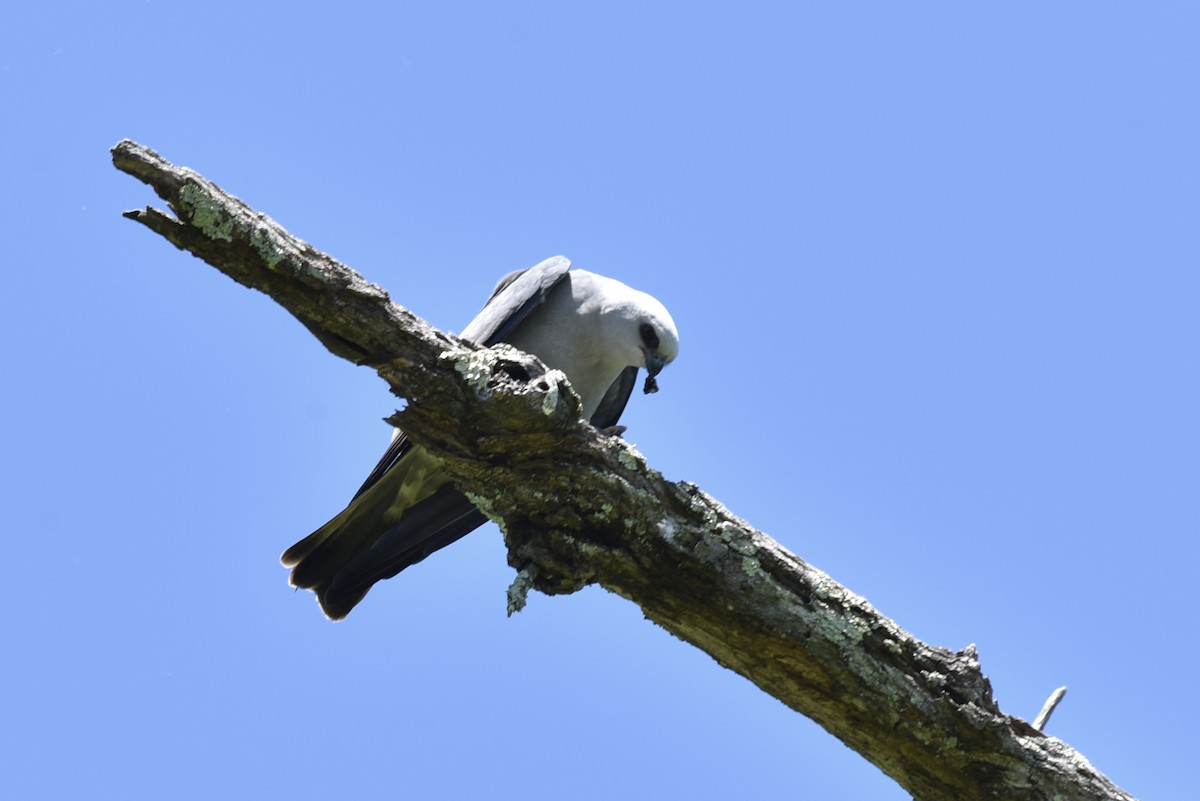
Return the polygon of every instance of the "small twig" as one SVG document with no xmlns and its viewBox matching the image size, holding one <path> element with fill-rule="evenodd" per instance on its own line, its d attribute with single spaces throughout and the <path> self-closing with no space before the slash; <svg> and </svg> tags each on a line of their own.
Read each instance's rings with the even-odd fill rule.
<svg viewBox="0 0 1200 801">
<path fill-rule="evenodd" d="M 526 605 L 529 592 L 533 587 L 537 571 L 535 565 L 530 563 L 519 571 L 509 587 L 507 593 L 507 615 L 510 617 L 522 611 Z"/>
<path fill-rule="evenodd" d="M 1051 716 L 1055 709 L 1067 692 L 1067 686 L 1062 686 L 1055 690 L 1046 701 L 1033 723 L 1033 727 L 1039 731 L 1043 731 Z"/>
</svg>

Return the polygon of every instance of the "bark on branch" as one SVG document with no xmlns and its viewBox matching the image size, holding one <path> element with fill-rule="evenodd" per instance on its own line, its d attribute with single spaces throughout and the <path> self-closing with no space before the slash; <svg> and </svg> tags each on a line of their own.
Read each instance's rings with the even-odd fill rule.
<svg viewBox="0 0 1200 801">
<path fill-rule="evenodd" d="M 114 166 L 150 185 L 175 215 L 150 208 L 125 213 L 248 287 L 263 291 L 290 311 L 334 354 L 374 368 L 407 404 L 392 420 L 443 461 L 447 472 L 503 530 L 510 564 L 519 571 L 511 602 L 518 608 L 528 586 L 550 594 L 572 592 L 594 582 L 638 604 L 647 617 L 816 722 L 883 770 L 920 801 L 961 801 L 965 799 L 1131 799 L 1068 745 L 999 710 L 972 646 L 956 652 L 920 642 L 857 596 L 746 524 L 693 484 L 664 480 L 629 444 L 597 432 L 580 417 L 578 399 L 563 380 L 532 357 L 502 345 L 488 350 L 436 330 L 390 300 L 386 291 L 312 247 L 191 170 L 174 166 L 148 148 L 125 139 L 112 149 Z"/>
</svg>

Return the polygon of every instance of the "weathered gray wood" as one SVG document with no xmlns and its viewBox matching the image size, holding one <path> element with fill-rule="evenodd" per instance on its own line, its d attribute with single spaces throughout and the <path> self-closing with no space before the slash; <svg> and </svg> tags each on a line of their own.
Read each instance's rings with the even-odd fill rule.
<svg viewBox="0 0 1200 801">
<path fill-rule="evenodd" d="M 1056 689 L 1047 700 L 1033 722 L 1033 727 L 1039 731 L 1044 731 L 1052 714 L 1067 692 L 1067 687 L 1063 686 Z"/>
<path fill-rule="evenodd" d="M 597 432 L 580 418 L 578 401 L 561 374 L 504 345 L 486 350 L 439 332 L 391 301 L 388 294 L 190 170 L 177 167 L 142 145 L 126 140 L 113 147 L 114 165 L 153 187 L 177 216 L 150 208 L 125 213 L 234 278 L 269 295 L 295 315 L 334 354 L 374 368 L 408 404 L 393 420 L 440 457 L 458 485 L 503 529 L 511 565 L 518 570 L 509 606 L 518 609 L 529 586 L 550 594 L 571 592 L 595 582 L 639 605 L 647 617 L 818 723 L 883 770 L 920 801 L 962 801 L 966 799 L 1130 799 L 1069 746 L 1000 711 L 972 646 L 957 652 L 924 644 L 872 608 L 867 602 L 746 524 L 693 484 L 667 482 L 627 443 Z"/>
</svg>

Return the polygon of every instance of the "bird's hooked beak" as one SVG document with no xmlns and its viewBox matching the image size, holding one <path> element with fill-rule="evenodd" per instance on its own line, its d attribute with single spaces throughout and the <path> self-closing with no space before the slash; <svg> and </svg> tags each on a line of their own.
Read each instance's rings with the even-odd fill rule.
<svg viewBox="0 0 1200 801">
<path fill-rule="evenodd" d="M 643 390 L 644 394 L 652 394 L 657 392 L 659 388 L 657 384 L 656 377 L 666 365 L 667 360 L 657 353 L 649 351 L 646 355 L 645 366 L 647 374 Z"/>
</svg>

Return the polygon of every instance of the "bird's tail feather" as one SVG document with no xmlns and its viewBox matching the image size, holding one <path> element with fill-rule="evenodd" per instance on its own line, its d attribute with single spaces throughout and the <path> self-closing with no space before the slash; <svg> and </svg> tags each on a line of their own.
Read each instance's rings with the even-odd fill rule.
<svg viewBox="0 0 1200 801">
<path fill-rule="evenodd" d="M 406 568 L 421 561 L 431 554 L 451 544 L 482 525 L 488 519 L 466 497 L 449 485 L 445 485 L 431 496 L 415 506 L 383 534 L 371 549 L 358 555 L 344 566 L 318 596 L 325 614 L 333 619 L 341 619 L 361 600 L 375 583 L 394 576 Z"/>
<path fill-rule="evenodd" d="M 327 617 L 336 620 L 343 618 L 363 598 L 375 582 L 389 578 L 477 528 L 487 520 L 468 499 L 444 481 L 434 481 L 417 453 L 412 453 L 367 491 L 356 497 L 348 507 L 324 525 L 286 550 L 280 560 L 292 569 L 290 583 L 297 588 L 314 590 Z"/>
</svg>

